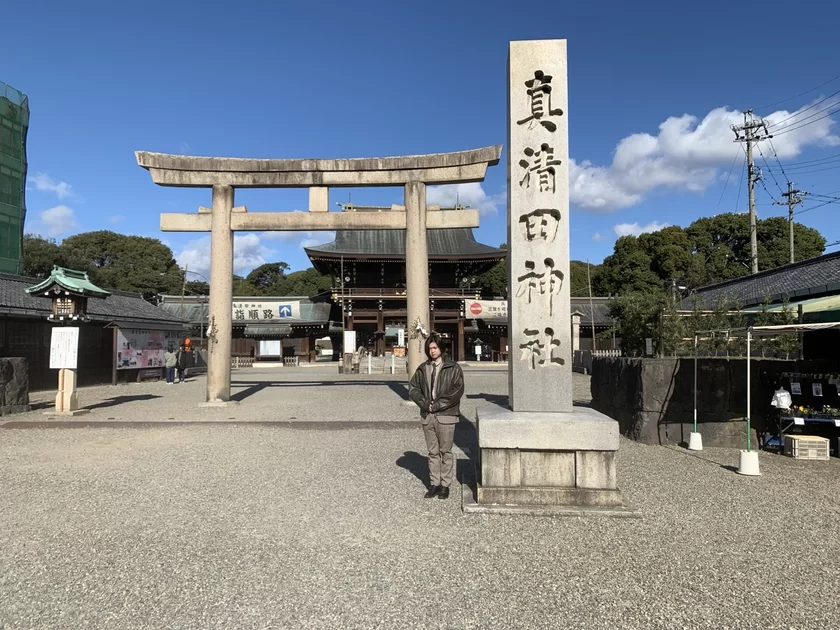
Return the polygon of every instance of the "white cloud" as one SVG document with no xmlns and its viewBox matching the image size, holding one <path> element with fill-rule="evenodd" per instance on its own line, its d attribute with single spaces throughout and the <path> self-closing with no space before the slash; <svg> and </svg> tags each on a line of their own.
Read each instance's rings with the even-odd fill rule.
<svg viewBox="0 0 840 630">
<path fill-rule="evenodd" d="M 654 221 L 642 227 L 639 223 L 623 223 L 614 226 L 614 231 L 617 236 L 620 237 L 631 235 L 638 236 L 644 233 L 652 233 L 663 229 L 670 226 L 669 224 L 656 221 Z"/>
<path fill-rule="evenodd" d="M 593 234 L 592 239 L 593 242 L 600 242 L 602 239 L 602 237 L 600 233 L 596 232 L 597 233 Z"/>
<path fill-rule="evenodd" d="M 730 167 L 736 150 L 731 124 L 743 124 L 743 113 L 723 107 L 712 110 L 701 120 L 688 114 L 669 118 L 660 125 L 658 134 L 638 133 L 622 139 L 616 147 L 612 163 L 607 166 L 596 165 L 589 161 L 570 160 L 570 194 L 572 203 L 586 210 L 607 213 L 639 204 L 649 195 L 662 189 L 700 193 L 720 179 L 720 169 Z M 829 117 L 819 120 L 806 118 L 817 110 L 803 108 L 795 112 L 779 111 L 764 117 L 774 136 L 772 142 L 781 160 L 796 157 L 806 146 L 834 146 L 840 144 L 840 138 L 833 133 L 834 121 Z M 766 156 L 772 155 L 771 147 L 765 142 L 760 145 Z M 806 125 L 798 129 L 792 127 L 796 121 Z"/>
<path fill-rule="evenodd" d="M 41 230 L 46 236 L 56 238 L 62 238 L 79 227 L 73 209 L 63 205 L 60 205 L 44 211 L 40 213 L 40 224 Z"/>
<path fill-rule="evenodd" d="M 114 215 L 109 218 L 109 221 L 114 224 L 122 223 L 125 219 L 125 217 L 121 215 Z"/>
<path fill-rule="evenodd" d="M 259 236 L 253 233 L 246 233 L 234 235 L 234 251 L 233 272 L 238 275 L 245 275 L 258 266 L 275 259 L 276 252 L 263 244 Z M 190 270 L 210 277 L 210 260 L 211 240 L 209 236 L 189 241 L 175 258 L 181 267 L 187 266 Z"/>
<path fill-rule="evenodd" d="M 485 214 L 497 213 L 499 204 L 506 205 L 506 192 L 487 196 L 480 183 L 465 183 L 461 184 L 428 187 L 427 192 L 427 205 L 439 205 L 443 207 L 452 207 L 458 204 L 476 209 Z"/>
<path fill-rule="evenodd" d="M 72 189 L 72 186 L 66 182 L 53 180 L 50 176 L 44 173 L 38 173 L 31 178 L 37 190 L 41 191 L 54 192 L 59 199 L 72 198 L 76 196 Z"/>
</svg>

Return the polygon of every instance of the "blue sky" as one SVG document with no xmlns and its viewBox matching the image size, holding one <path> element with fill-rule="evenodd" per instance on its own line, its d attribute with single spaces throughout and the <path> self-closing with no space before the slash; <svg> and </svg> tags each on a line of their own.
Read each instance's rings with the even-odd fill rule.
<svg viewBox="0 0 840 630">
<path fill-rule="evenodd" d="M 786 215 L 786 208 L 771 205 L 786 183 L 773 151 L 800 189 L 831 197 L 840 191 L 840 132 L 826 107 L 840 103 L 836 95 L 787 121 L 788 116 L 840 90 L 836 34 L 840 5 L 818 1 L 742 3 L 711 1 L 682 8 L 675 2 L 425 2 L 180 2 L 117 3 L 37 1 L 4 5 L 0 78 L 31 97 L 27 231 L 58 238 L 100 228 L 163 239 L 182 264 L 207 272 L 209 236 L 159 232 L 160 212 L 192 212 L 211 203 L 209 190 L 158 188 L 135 162 L 134 150 L 197 155 L 270 158 L 365 157 L 458 151 L 506 142 L 506 59 L 509 40 L 568 38 L 572 258 L 599 262 L 610 253 L 617 235 L 673 224 L 686 226 L 698 217 L 748 208 L 742 156 L 728 126 L 750 107 L 776 125 L 777 138 L 763 146 L 765 182 L 757 187 L 759 217 Z M 330 240 L 328 234 L 241 234 L 236 241 L 236 271 L 242 274 L 264 261 L 284 260 L 297 270 L 309 266 L 302 245 Z M 492 167 L 485 182 L 460 188 L 459 199 L 483 210 L 478 239 L 494 246 L 506 240 L 505 166 Z M 237 191 L 236 203 L 253 211 L 288 211 L 307 208 L 306 190 Z M 399 189 L 332 190 L 331 202 L 380 205 L 402 202 Z M 821 230 L 830 242 L 840 240 L 837 203 L 802 213 L 801 222 Z M 454 202 L 455 189 L 429 190 L 430 201 Z M 814 195 L 804 208 L 822 201 Z"/>
</svg>

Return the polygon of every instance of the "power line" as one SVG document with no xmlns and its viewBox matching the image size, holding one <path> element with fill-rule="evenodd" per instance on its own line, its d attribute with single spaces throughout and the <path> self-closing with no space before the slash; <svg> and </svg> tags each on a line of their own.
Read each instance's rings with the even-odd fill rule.
<svg viewBox="0 0 840 630">
<path fill-rule="evenodd" d="M 760 146 L 757 143 L 756 146 L 763 161 L 774 182 L 775 182 L 780 191 L 780 193 L 784 193 L 784 191 L 776 179 L 774 174 L 761 150 Z M 767 139 L 769 140 L 769 135 Z"/>
<path fill-rule="evenodd" d="M 809 122 L 786 127 L 778 131 L 774 131 L 774 136 L 776 136 L 791 132 L 797 130 L 831 116 L 839 111 L 840 109 L 837 109 L 826 114 Z"/>
<path fill-rule="evenodd" d="M 772 150 L 777 163 L 782 171 L 782 174 L 786 181 L 790 184 L 790 180 L 785 172 L 781 162 L 779 159 L 778 155 L 772 142 L 772 135 L 768 137 L 768 141 L 770 145 L 771 150 Z"/>
<path fill-rule="evenodd" d="M 824 161 L 829 160 L 840 159 L 840 153 L 833 155 L 824 157 L 811 160 L 807 160 L 796 162 L 788 162 L 784 163 L 789 167 L 792 167 L 802 165 L 815 163 Z"/>
<path fill-rule="evenodd" d="M 840 78 L 840 74 L 831 79 L 812 88 L 788 98 L 766 105 L 761 106 L 755 109 L 760 110 L 764 109 L 785 103 L 805 95 L 833 82 L 834 81 Z"/>
<path fill-rule="evenodd" d="M 830 95 L 812 104 L 777 122 L 768 125 L 769 128 L 774 128 L 789 120 L 799 117 L 803 113 L 830 99 L 840 93 L 840 89 Z M 808 116 L 810 117 L 814 115 L 813 114 Z M 797 123 L 802 121 L 800 119 Z M 790 124 L 796 124 L 795 122 Z"/>
<path fill-rule="evenodd" d="M 734 212 L 737 213 L 739 204 L 741 191 L 743 186 L 745 168 L 747 163 L 746 156 L 744 162 L 742 165 L 742 169 L 741 174 L 739 180 L 739 186 Z"/>
<path fill-rule="evenodd" d="M 820 168 L 834 164 L 840 162 L 840 157 L 829 160 L 824 160 L 823 162 L 812 164 L 804 164 L 797 166 L 788 166 L 789 170 L 792 172 L 798 171 L 801 172 L 805 171 L 806 172 L 816 168 Z M 777 169 L 774 165 L 773 169 L 783 172 L 783 168 Z"/>
<path fill-rule="evenodd" d="M 840 203 L 840 202 L 836 201 L 827 201 L 820 204 L 803 209 L 795 213 L 796 215 L 800 215 L 806 212 L 831 204 Z"/>
<path fill-rule="evenodd" d="M 734 157 L 728 174 L 718 203 L 718 207 L 720 206 L 730 178 L 736 161 L 742 150 L 742 147 L 739 145 Z"/>
<path fill-rule="evenodd" d="M 800 170 L 792 170 L 793 173 L 798 174 L 808 174 L 837 169 L 840 168 L 840 164 L 834 166 L 828 166 L 825 168 L 816 169 L 810 170 L 806 169 Z"/>
</svg>

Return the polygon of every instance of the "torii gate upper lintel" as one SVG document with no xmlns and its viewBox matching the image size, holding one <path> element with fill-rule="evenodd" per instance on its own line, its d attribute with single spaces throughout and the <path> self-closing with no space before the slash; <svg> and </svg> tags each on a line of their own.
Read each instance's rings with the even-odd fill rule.
<svg viewBox="0 0 840 630">
<path fill-rule="evenodd" d="M 230 373 L 233 236 L 234 231 L 312 231 L 394 229 L 406 229 L 406 281 L 408 326 L 413 328 L 415 321 L 428 328 L 429 306 L 427 229 L 479 227 L 478 210 L 459 210 L 427 213 L 426 185 L 483 182 L 488 167 L 499 164 L 502 148 L 498 145 L 465 152 L 381 158 L 276 160 L 177 156 L 157 153 L 136 152 L 137 164 L 150 171 L 154 183 L 164 186 L 213 188 L 213 209 L 201 208 L 197 214 L 161 214 L 161 231 L 211 231 L 211 275 L 209 303 L 207 405 L 224 405 L 230 402 Z M 372 214 L 329 212 L 329 187 L 390 187 L 402 185 L 405 190 L 405 206 L 393 212 Z M 309 213 L 286 212 L 248 213 L 245 207 L 234 208 L 234 188 L 308 187 L 310 191 Z M 408 346 L 409 375 L 424 361 L 422 336 Z"/>
</svg>

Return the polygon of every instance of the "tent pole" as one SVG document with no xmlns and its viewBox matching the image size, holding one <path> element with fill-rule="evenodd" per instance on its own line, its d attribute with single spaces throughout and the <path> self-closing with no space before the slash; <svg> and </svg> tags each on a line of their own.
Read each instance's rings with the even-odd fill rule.
<svg viewBox="0 0 840 630">
<path fill-rule="evenodd" d="M 694 428 L 694 432 L 697 433 L 697 405 L 698 393 L 697 389 L 698 373 L 698 337 L 695 333 L 694 340 L 694 408 L 693 412 Z"/>
<path fill-rule="evenodd" d="M 747 398 L 746 402 L 747 428 L 747 451 L 751 451 L 751 376 L 750 365 L 751 343 L 751 331 L 747 330 L 747 337 L 746 363 L 747 369 Z"/>
</svg>

